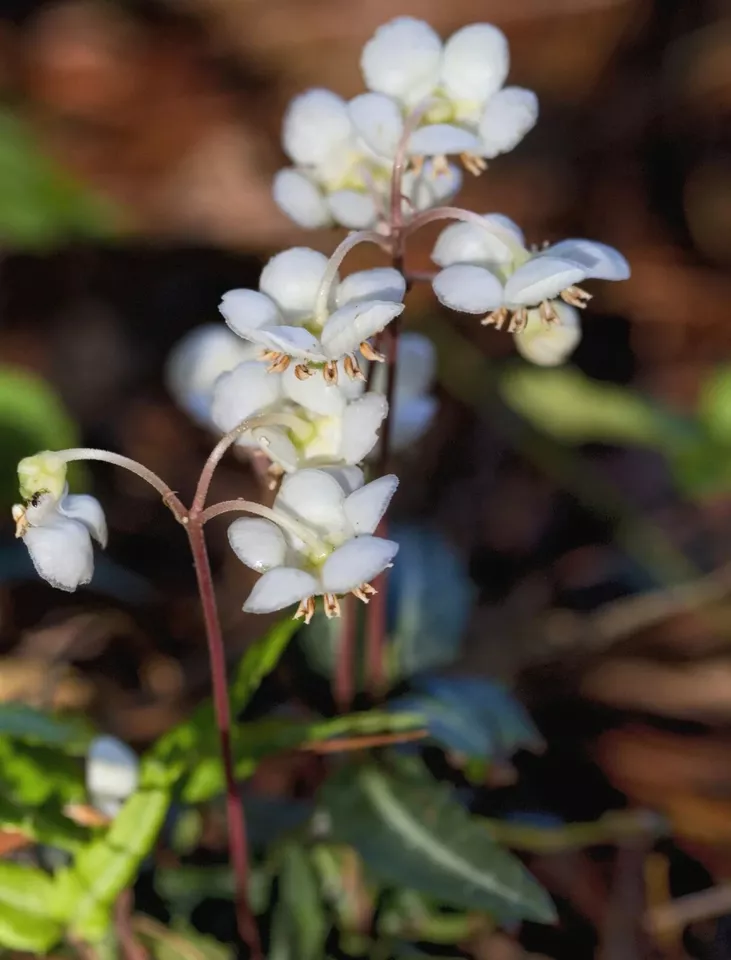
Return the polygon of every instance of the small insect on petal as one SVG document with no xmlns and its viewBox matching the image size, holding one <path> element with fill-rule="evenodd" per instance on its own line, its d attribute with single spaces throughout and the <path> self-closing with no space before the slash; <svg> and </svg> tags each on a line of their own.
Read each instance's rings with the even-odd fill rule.
<svg viewBox="0 0 731 960">
<path fill-rule="evenodd" d="M 306 363 L 300 363 L 295 368 L 295 375 L 297 379 L 303 381 L 307 379 L 313 375 L 313 372 Z"/>
<path fill-rule="evenodd" d="M 580 309 L 586 308 L 588 302 L 592 299 L 593 295 L 577 286 L 573 285 L 560 292 L 560 297 L 565 302 Z"/>
<path fill-rule="evenodd" d="M 494 325 L 498 331 L 501 329 L 509 314 L 509 309 L 505 307 L 501 307 L 493 311 L 481 320 L 481 324 L 485 326 Z"/>
<path fill-rule="evenodd" d="M 344 362 L 344 366 L 346 373 L 351 380 L 360 380 L 364 381 L 365 377 L 354 356 L 346 355 Z"/>
<path fill-rule="evenodd" d="M 525 329 L 527 322 L 527 308 L 521 308 L 513 312 L 508 328 L 508 332 L 513 333 L 520 333 Z"/>
<path fill-rule="evenodd" d="M 362 355 L 368 360 L 376 362 L 385 362 L 386 359 L 384 355 L 374 349 L 368 341 L 363 341 L 359 348 Z"/>
<path fill-rule="evenodd" d="M 560 323 L 560 319 L 553 306 L 550 301 L 545 300 L 541 302 L 539 309 L 539 315 L 541 320 L 548 325 L 555 323 Z"/>
<path fill-rule="evenodd" d="M 310 596 L 301 600 L 297 609 L 292 619 L 299 619 L 303 618 L 306 625 L 309 625 L 315 613 L 315 600 L 313 596 Z"/>
<path fill-rule="evenodd" d="M 324 365 L 323 372 L 324 379 L 327 385 L 336 385 L 338 382 L 338 372 L 337 363 L 334 361 L 329 361 Z"/>
<path fill-rule="evenodd" d="M 283 353 L 275 354 L 275 357 L 270 365 L 267 369 L 267 373 L 281 373 L 287 370 L 290 364 L 291 358 L 287 355 Z"/>
<path fill-rule="evenodd" d="M 484 158 L 470 153 L 460 153 L 460 159 L 465 169 L 474 176 L 478 176 L 487 169 L 488 164 Z"/>
<path fill-rule="evenodd" d="M 340 617 L 341 613 L 340 606 L 337 596 L 333 594 L 324 594 L 323 599 L 325 615 L 329 619 Z"/>
<path fill-rule="evenodd" d="M 369 604 L 370 598 L 378 592 L 371 584 L 366 582 L 362 584 L 351 592 L 359 599 L 365 604 Z"/>
</svg>

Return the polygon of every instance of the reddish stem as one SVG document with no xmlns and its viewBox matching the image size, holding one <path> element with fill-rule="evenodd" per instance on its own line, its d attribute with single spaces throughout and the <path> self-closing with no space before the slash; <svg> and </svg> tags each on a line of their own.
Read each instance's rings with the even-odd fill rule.
<svg viewBox="0 0 731 960">
<path fill-rule="evenodd" d="M 357 617 L 355 598 L 349 594 L 341 600 L 342 611 L 336 656 L 335 673 L 333 680 L 333 695 L 337 708 L 344 713 L 350 709 L 354 696 L 354 675 Z"/>
<path fill-rule="evenodd" d="M 234 770 L 231 742 L 231 719 L 227 685 L 225 653 L 211 571 L 201 518 L 191 510 L 187 530 L 195 567 L 205 626 L 212 677 L 212 689 L 216 720 L 219 732 L 226 787 L 226 799 L 229 847 L 236 887 L 236 913 L 238 930 L 242 939 L 249 947 L 251 960 L 262 960 L 261 947 L 257 925 L 248 903 L 248 849 L 244 809 Z"/>
</svg>

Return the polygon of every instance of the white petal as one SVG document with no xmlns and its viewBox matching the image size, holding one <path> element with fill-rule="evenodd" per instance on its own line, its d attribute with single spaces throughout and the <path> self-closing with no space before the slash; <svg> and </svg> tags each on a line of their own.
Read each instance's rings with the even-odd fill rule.
<svg viewBox="0 0 731 960">
<path fill-rule="evenodd" d="M 514 251 L 509 237 L 500 224 L 494 223 L 486 215 L 484 229 L 478 223 L 456 222 L 445 228 L 439 236 L 432 252 L 433 261 L 444 268 L 454 264 L 463 263 L 486 266 L 493 264 L 506 264 L 513 260 Z"/>
<path fill-rule="evenodd" d="M 478 153 L 482 152 L 480 141 L 475 135 L 457 126 L 450 124 L 432 124 L 419 128 L 409 139 L 408 153 L 412 156 L 435 156 L 451 154 L 472 153 Z"/>
<path fill-rule="evenodd" d="M 363 229 L 371 226 L 377 221 L 377 210 L 372 197 L 367 194 L 352 190 L 340 190 L 331 194 L 328 198 L 328 203 L 332 216 L 340 225 L 353 229 Z"/>
<path fill-rule="evenodd" d="M 273 179 L 273 196 L 276 203 L 285 214 L 298 225 L 306 229 L 315 229 L 332 224 L 332 218 L 325 199 L 318 186 L 304 174 L 292 168 L 279 170 Z"/>
<path fill-rule="evenodd" d="M 303 520 L 322 531 L 331 532 L 343 528 L 345 518 L 343 510 L 344 496 L 343 490 L 336 479 L 323 471 L 315 469 L 302 469 L 284 478 L 274 503 L 274 510 L 287 512 Z"/>
<path fill-rule="evenodd" d="M 446 171 L 435 172 L 432 160 L 427 160 L 418 175 L 411 170 L 405 172 L 402 183 L 403 196 L 410 198 L 411 206 L 404 201 L 404 215 L 411 215 L 412 208 L 421 211 L 436 206 L 449 200 L 459 191 L 462 183 L 462 175 L 460 169 L 455 165 L 450 163 Z"/>
<path fill-rule="evenodd" d="M 281 530 L 276 524 L 266 519 L 245 517 L 237 519 L 228 527 L 228 540 L 235 554 L 245 565 L 261 573 L 284 564 L 287 546 Z"/>
<path fill-rule="evenodd" d="M 432 342 L 421 334 L 407 331 L 400 335 L 398 346 L 398 361 L 394 388 L 397 407 L 400 401 L 427 393 L 431 388 L 434 380 L 436 367 L 436 350 Z"/>
<path fill-rule="evenodd" d="M 328 258 L 318 251 L 305 247 L 295 247 L 284 251 L 271 258 L 265 266 L 260 276 L 259 286 L 261 291 L 269 296 L 280 308 L 287 321 L 306 319 L 312 312 L 319 287 L 328 264 Z"/>
<path fill-rule="evenodd" d="M 436 398 L 431 396 L 418 396 L 407 398 L 402 398 L 397 395 L 395 399 L 390 430 L 390 443 L 393 451 L 399 451 L 409 447 L 427 432 L 438 410 L 438 402 Z"/>
<path fill-rule="evenodd" d="M 553 299 L 564 289 L 583 280 L 586 275 L 585 270 L 572 261 L 549 256 L 536 256 L 519 267 L 506 281 L 504 294 L 507 305 L 536 305 L 545 299 Z"/>
<path fill-rule="evenodd" d="M 367 484 L 348 496 L 345 501 L 345 513 L 356 534 L 369 534 L 374 533 L 390 502 L 399 484 L 398 478 L 394 475 L 388 475 L 379 478 Z"/>
<path fill-rule="evenodd" d="M 215 384 L 211 409 L 211 420 L 225 434 L 247 418 L 277 402 L 282 396 L 279 376 L 266 373 L 266 364 L 253 361 L 242 363 L 232 371 L 222 375 Z"/>
<path fill-rule="evenodd" d="M 582 336 L 579 314 L 576 309 L 559 301 L 554 301 L 552 305 L 561 318 L 561 324 L 546 325 L 541 319 L 537 310 L 530 310 L 525 330 L 514 337 L 517 350 L 524 358 L 535 364 L 542 366 L 555 366 L 564 362 L 577 346 Z"/>
<path fill-rule="evenodd" d="M 573 261 L 584 269 L 586 278 L 590 278 L 617 281 L 628 279 L 631 271 L 628 263 L 624 256 L 613 247 L 597 242 L 584 239 L 567 239 L 551 246 L 541 252 L 540 256 L 551 256 Z"/>
<path fill-rule="evenodd" d="M 499 280 L 489 271 L 482 267 L 465 264 L 455 264 L 441 271 L 433 280 L 433 289 L 440 302 L 451 309 L 472 314 L 486 313 L 500 306 L 503 299 L 503 289 Z"/>
<path fill-rule="evenodd" d="M 285 608 L 309 596 L 316 595 L 322 592 L 317 580 L 310 574 L 300 569 L 288 567 L 280 567 L 267 572 L 258 580 L 243 607 L 244 612 L 264 614 Z"/>
<path fill-rule="evenodd" d="M 489 159 L 514 149 L 535 124 L 538 116 L 538 99 L 533 91 L 517 87 L 507 87 L 495 94 L 486 104 L 479 122 L 478 129 L 480 140 L 479 153 Z"/>
<path fill-rule="evenodd" d="M 364 483 L 364 475 L 363 471 L 360 467 L 353 465 L 340 465 L 338 466 L 321 468 L 322 472 L 326 472 L 338 482 L 346 497 L 356 490 L 361 488 Z"/>
<path fill-rule="evenodd" d="M 340 446 L 340 456 L 346 463 L 355 464 L 361 462 L 374 447 L 378 439 L 378 431 L 388 412 L 388 403 L 383 395 L 371 392 L 346 406 L 342 419 L 342 432 Z"/>
<path fill-rule="evenodd" d="M 307 410 L 322 416 L 336 416 L 341 414 L 346 404 L 346 395 L 341 388 L 340 383 L 346 384 L 347 379 L 343 369 L 339 371 L 339 385 L 328 385 L 318 371 L 314 371 L 313 375 L 303 381 L 297 378 L 293 364 L 280 377 L 282 389 L 286 397 L 303 407 Z"/>
<path fill-rule="evenodd" d="M 245 337 L 249 331 L 280 322 L 281 317 L 277 306 L 270 297 L 256 291 L 244 289 L 238 289 L 226 292 L 222 298 L 219 309 L 229 327 L 240 336 Z"/>
<path fill-rule="evenodd" d="M 310 332 L 303 327 L 280 325 L 249 331 L 245 334 L 246 338 L 252 342 L 259 344 L 266 349 L 284 353 L 296 359 L 322 362 L 327 358 L 323 355 L 320 343 Z"/>
<path fill-rule="evenodd" d="M 282 139 L 284 150 L 295 163 L 302 165 L 317 165 L 323 163 L 335 148 L 351 136 L 351 126 L 346 101 L 327 89 L 314 88 L 296 97 L 290 103 L 283 119 Z"/>
<path fill-rule="evenodd" d="M 443 43 L 437 33 L 425 22 L 408 17 L 399 17 L 379 27 L 374 35 L 364 47 L 361 58 L 361 66 L 366 86 L 371 90 L 386 94 L 411 105 L 432 91 L 438 80 Z"/>
<path fill-rule="evenodd" d="M 255 428 L 252 432 L 253 438 L 272 461 L 280 466 L 288 473 L 294 472 L 299 466 L 299 456 L 296 448 L 284 429 L 275 427 Z"/>
<path fill-rule="evenodd" d="M 351 274 L 341 282 L 336 291 L 336 304 L 338 308 L 355 301 L 382 300 L 401 302 L 405 296 L 406 284 L 404 277 L 397 269 L 386 267 L 361 271 Z"/>
<path fill-rule="evenodd" d="M 393 158 L 403 132 L 403 120 L 400 108 L 394 100 L 384 94 L 374 93 L 366 93 L 355 97 L 349 104 L 349 113 L 355 130 L 369 148 L 379 157 Z"/>
<path fill-rule="evenodd" d="M 388 301 L 364 301 L 347 304 L 331 315 L 323 328 L 321 340 L 323 350 L 330 359 L 337 359 L 356 350 L 360 343 L 384 329 L 393 319 L 402 313 L 405 305 Z"/>
<path fill-rule="evenodd" d="M 398 551 L 399 545 L 392 541 L 370 536 L 362 536 L 351 540 L 333 552 L 323 565 L 321 577 L 324 593 L 344 594 L 371 580 L 388 567 Z"/>
<path fill-rule="evenodd" d="M 509 72 L 509 51 L 506 37 L 498 28 L 490 24 L 479 23 L 467 26 L 457 31 L 445 44 L 441 72 L 442 85 L 451 99 L 484 102 L 501 88 Z"/>
<path fill-rule="evenodd" d="M 95 497 L 84 494 L 78 495 L 65 495 L 58 505 L 59 514 L 82 523 L 87 529 L 93 538 L 104 548 L 107 544 L 107 523 L 102 505 Z"/>
<path fill-rule="evenodd" d="M 90 582 L 93 574 L 93 548 L 89 533 L 82 523 L 58 515 L 46 520 L 42 526 L 28 528 L 23 538 L 35 568 L 39 575 L 53 586 L 72 593 L 79 586 Z"/>
<path fill-rule="evenodd" d="M 139 782 L 139 760 L 135 752 L 126 744 L 114 737 L 108 736 L 100 736 L 93 739 L 88 750 L 86 769 L 86 786 L 93 807 L 110 816 L 116 815 L 123 801 L 136 790 Z"/>
</svg>

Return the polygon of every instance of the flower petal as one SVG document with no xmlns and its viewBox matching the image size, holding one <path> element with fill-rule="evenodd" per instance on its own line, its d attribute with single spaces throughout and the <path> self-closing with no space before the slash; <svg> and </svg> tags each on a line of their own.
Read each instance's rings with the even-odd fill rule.
<svg viewBox="0 0 731 960">
<path fill-rule="evenodd" d="M 586 278 L 590 278 L 616 281 L 627 280 L 631 273 L 629 264 L 623 255 L 613 247 L 594 241 L 573 238 L 561 241 L 543 250 L 539 256 L 550 256 L 573 261 L 584 269 Z"/>
<path fill-rule="evenodd" d="M 388 403 L 384 395 L 371 392 L 348 404 L 343 414 L 340 447 L 340 456 L 346 463 L 355 464 L 361 462 L 374 447 L 378 440 L 378 431 L 388 412 Z"/>
<path fill-rule="evenodd" d="M 100 736 L 93 739 L 88 749 L 86 768 L 86 787 L 92 805 L 106 815 L 112 817 L 117 814 L 124 800 L 137 789 L 139 781 L 139 760 L 135 752 L 126 744 L 112 736 Z"/>
<path fill-rule="evenodd" d="M 421 334 L 409 331 L 400 334 L 398 348 L 398 360 L 394 385 L 396 404 L 403 400 L 425 394 L 431 389 L 434 380 L 436 368 L 436 350 L 433 343 L 426 337 Z"/>
<path fill-rule="evenodd" d="M 466 26 L 456 32 L 445 44 L 441 72 L 441 81 L 445 91 L 453 99 L 483 103 L 502 87 L 509 72 L 509 50 L 506 36 L 496 27 L 485 22 Z"/>
<path fill-rule="evenodd" d="M 234 428 L 245 419 L 277 402 L 282 397 L 280 380 L 276 375 L 266 373 L 266 364 L 252 361 L 240 364 L 232 371 L 221 376 L 214 387 L 211 409 L 211 419 L 218 429 L 225 433 Z"/>
<path fill-rule="evenodd" d="M 233 521 L 228 529 L 228 540 L 236 556 L 247 566 L 261 573 L 284 564 L 287 547 L 286 541 L 279 527 L 268 519 L 244 517 Z"/>
<path fill-rule="evenodd" d="M 331 225 L 332 218 L 325 199 L 317 185 L 304 174 L 292 168 L 279 170 L 273 179 L 273 198 L 282 211 L 297 224 L 306 229 L 315 229 Z"/>
<path fill-rule="evenodd" d="M 354 538 L 332 553 L 323 565 L 321 574 L 323 590 L 327 593 L 344 594 L 371 580 L 388 567 L 398 551 L 399 545 L 392 541 L 370 536 L 362 536 Z"/>
<path fill-rule="evenodd" d="M 499 223 L 492 222 L 486 215 L 484 229 L 478 223 L 466 222 L 456 222 L 445 228 L 440 234 L 431 255 L 434 262 L 443 267 L 448 267 L 457 263 L 485 266 L 492 264 L 507 264 L 513 260 L 514 252 L 509 241 L 510 239 Z"/>
<path fill-rule="evenodd" d="M 539 109 L 537 95 L 532 91 L 517 87 L 506 87 L 490 98 L 484 109 L 478 125 L 480 141 L 479 153 L 489 159 L 514 149 L 536 123 Z"/>
<path fill-rule="evenodd" d="M 378 218 L 376 206 L 370 195 L 353 190 L 340 190 L 332 193 L 328 198 L 328 203 L 332 216 L 340 225 L 353 229 L 362 229 L 372 226 Z"/>
<path fill-rule="evenodd" d="M 361 488 L 364 483 L 364 475 L 363 471 L 360 467 L 353 465 L 340 465 L 332 467 L 324 467 L 320 468 L 322 472 L 326 472 L 338 482 L 346 497 L 356 490 Z"/>
<path fill-rule="evenodd" d="M 394 318 L 402 313 L 405 304 L 374 300 L 348 303 L 331 315 L 323 328 L 321 342 L 324 353 L 331 359 L 337 359 L 356 350 L 360 343 L 384 329 Z"/>
<path fill-rule="evenodd" d="M 379 27 L 372 38 L 366 43 L 361 56 L 361 67 L 366 86 L 371 90 L 386 94 L 410 105 L 414 104 L 433 90 L 438 80 L 443 43 L 438 35 L 426 22 L 409 17 L 399 17 Z"/>
<path fill-rule="evenodd" d="M 356 534 L 370 534 L 374 533 L 390 502 L 399 484 L 398 478 L 394 475 L 386 475 L 371 482 L 357 490 L 346 498 L 344 507 L 346 516 Z"/>
<path fill-rule="evenodd" d="M 316 362 L 322 362 L 327 358 L 323 355 L 320 343 L 310 332 L 303 327 L 281 325 L 263 328 L 247 332 L 246 339 L 259 344 L 268 350 L 284 353 L 294 358 Z"/>
<path fill-rule="evenodd" d="M 302 469 L 284 478 L 274 503 L 275 510 L 289 513 L 321 531 L 330 532 L 343 529 L 345 518 L 343 510 L 345 495 L 337 480 L 326 472 L 315 469 Z"/>
<path fill-rule="evenodd" d="M 321 164 L 327 160 L 328 155 L 351 136 L 352 130 L 346 102 L 332 91 L 315 87 L 299 95 L 290 102 L 283 119 L 282 140 L 285 152 L 296 163 L 304 166 Z"/>
<path fill-rule="evenodd" d="M 514 336 L 516 348 L 521 355 L 532 363 L 542 366 L 555 366 L 564 362 L 577 346 L 582 336 L 579 314 L 577 310 L 562 302 L 554 301 L 553 308 L 559 315 L 561 322 L 547 325 L 541 320 L 537 310 L 529 311 L 527 324 L 524 331 Z"/>
<path fill-rule="evenodd" d="M 269 296 L 256 291 L 245 289 L 237 289 L 229 291 L 223 295 L 219 309 L 227 324 L 237 335 L 245 337 L 249 331 L 279 323 L 281 318 L 277 305 Z"/>
<path fill-rule="evenodd" d="M 70 592 L 91 581 L 94 567 L 93 549 L 89 533 L 83 523 L 57 515 L 45 521 L 42 526 L 28 528 L 23 538 L 37 573 L 54 587 Z"/>
<path fill-rule="evenodd" d="M 287 607 L 308 597 L 322 592 L 317 580 L 310 574 L 300 569 L 288 567 L 280 567 L 266 572 L 256 583 L 243 607 L 244 612 L 261 614 L 273 612 Z"/>
<path fill-rule="evenodd" d="M 252 436 L 271 461 L 281 466 L 284 471 L 290 473 L 295 471 L 299 465 L 299 456 L 296 448 L 284 429 L 275 427 L 263 427 L 252 430 Z"/>
<path fill-rule="evenodd" d="M 417 129 L 409 140 L 408 153 L 412 156 L 435 156 L 451 154 L 472 153 L 481 153 L 482 149 L 480 141 L 475 135 L 457 126 L 450 124 L 430 124 Z"/>
<path fill-rule="evenodd" d="M 345 407 L 347 397 L 340 384 L 347 382 L 344 370 L 339 371 L 339 385 L 328 385 L 322 376 L 317 373 L 304 380 L 300 380 L 296 375 L 294 366 L 290 366 L 281 376 L 280 380 L 284 395 L 307 410 L 322 416 L 339 416 Z"/>
<path fill-rule="evenodd" d="M 95 497 L 85 494 L 65 495 L 57 506 L 58 512 L 63 516 L 82 523 L 103 549 L 107 546 L 107 523 L 102 505 Z"/>
<path fill-rule="evenodd" d="M 260 276 L 259 286 L 262 293 L 267 294 L 280 308 L 286 321 L 301 320 L 311 316 L 320 284 L 328 264 L 328 258 L 318 251 L 305 247 L 295 247 L 284 251 L 271 258 L 265 266 Z"/>
<path fill-rule="evenodd" d="M 368 269 L 354 273 L 345 278 L 338 287 L 336 293 L 336 306 L 340 308 L 346 304 L 358 301 L 377 300 L 384 300 L 398 302 L 402 302 L 406 291 L 406 282 L 402 274 L 397 270 L 391 267 Z"/>
<path fill-rule="evenodd" d="M 508 279 L 505 285 L 504 297 L 507 305 L 527 306 L 536 305 L 543 300 L 555 298 L 564 289 L 583 280 L 586 275 L 585 270 L 572 261 L 548 256 L 536 256 L 519 267 Z"/>
<path fill-rule="evenodd" d="M 460 170 L 455 164 L 449 164 L 446 171 L 435 171 L 433 161 L 427 160 L 417 175 L 412 169 L 408 171 L 403 175 L 402 188 L 403 195 L 409 198 L 411 206 L 405 201 L 404 206 L 404 213 L 408 216 L 413 210 L 422 211 L 446 202 L 458 192 L 462 183 L 462 175 Z"/>
<path fill-rule="evenodd" d="M 432 284 L 435 294 L 441 303 L 453 310 L 474 314 L 486 313 L 501 305 L 503 298 L 503 289 L 499 280 L 485 268 L 468 264 L 455 264 L 444 269 L 435 277 Z"/>
<path fill-rule="evenodd" d="M 431 396 L 416 396 L 403 398 L 396 395 L 390 430 L 390 443 L 393 450 L 398 451 L 406 449 L 427 432 L 438 410 L 438 402 L 436 398 Z"/>
<path fill-rule="evenodd" d="M 366 93 L 355 97 L 348 105 L 349 113 L 355 130 L 369 148 L 379 157 L 393 158 L 402 135 L 404 126 L 401 111 L 397 103 L 388 96 L 378 93 Z"/>
</svg>

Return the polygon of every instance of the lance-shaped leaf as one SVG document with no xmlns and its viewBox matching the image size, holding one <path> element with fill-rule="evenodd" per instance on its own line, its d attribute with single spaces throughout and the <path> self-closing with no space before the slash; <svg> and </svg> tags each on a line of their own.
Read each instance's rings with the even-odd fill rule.
<svg viewBox="0 0 731 960">
<path fill-rule="evenodd" d="M 281 852 L 281 866 L 279 876 L 279 897 L 273 921 L 272 942 L 269 954 L 270 960 L 289 958 L 293 960 L 322 960 L 328 929 L 328 924 L 319 887 L 318 878 L 305 848 L 295 843 L 288 843 Z"/>
<path fill-rule="evenodd" d="M 488 911 L 502 923 L 525 919 L 551 923 L 556 917 L 551 899 L 519 861 L 486 836 L 484 829 L 455 799 L 450 789 L 422 774 L 396 775 L 369 763 L 359 767 L 345 767 L 324 786 L 322 799 L 331 816 L 333 839 L 353 845 L 377 878 L 390 885 L 414 889 L 455 907 Z"/>
<path fill-rule="evenodd" d="M 61 937 L 63 928 L 49 913 L 53 883 L 52 879 L 41 870 L 11 862 L 0 861 L 0 944 L 7 948 L 26 951 L 36 954 L 45 954 Z"/>
</svg>

